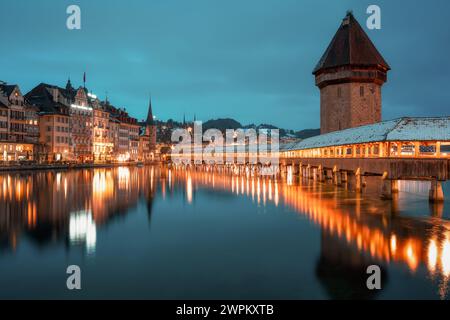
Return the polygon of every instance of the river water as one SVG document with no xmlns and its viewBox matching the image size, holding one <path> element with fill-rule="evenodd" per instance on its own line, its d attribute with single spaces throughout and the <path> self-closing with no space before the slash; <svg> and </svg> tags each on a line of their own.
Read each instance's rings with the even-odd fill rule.
<svg viewBox="0 0 450 320">
<path fill-rule="evenodd" d="M 295 177 L 273 180 L 254 177 L 222 175 L 218 173 L 175 170 L 155 166 L 139 168 L 132 167 L 0 174 L 0 298 L 60 298 L 229 299 L 449 299 L 450 261 L 450 202 L 431 206 L 427 199 L 428 186 L 426 182 L 400 182 L 400 192 L 393 201 L 383 201 L 378 198 L 379 181 L 367 179 L 367 187 L 361 196 L 344 187 L 336 187 L 329 183 L 319 183 Z M 376 264 L 382 269 L 381 290 L 369 291 L 366 286 L 367 267 Z M 67 290 L 68 265 L 78 265 L 81 269 L 81 290 Z M 450 196 L 450 187 L 445 183 L 443 192 Z"/>
</svg>

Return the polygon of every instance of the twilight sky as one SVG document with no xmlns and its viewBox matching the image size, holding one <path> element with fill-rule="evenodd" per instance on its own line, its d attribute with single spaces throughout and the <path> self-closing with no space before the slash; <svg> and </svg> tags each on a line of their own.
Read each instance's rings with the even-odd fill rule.
<svg viewBox="0 0 450 320">
<path fill-rule="evenodd" d="M 319 91 L 314 85 L 312 70 L 331 40 L 347 10 L 352 9 L 354 14 L 392 68 L 388 82 L 383 88 L 383 119 L 389 119 L 404 116 L 427 116 L 450 115 L 450 0 L 390 0 L 384 1 L 346 0 L 174 0 L 80 0 L 16 0 L 1 2 L 0 35 L 1 40 L 0 80 L 19 84 L 24 94 L 40 82 L 64 86 L 69 76 L 75 86 L 82 85 L 83 71 L 87 72 L 87 87 L 103 99 L 106 92 L 114 105 L 126 108 L 134 116 L 140 119 L 145 117 L 150 90 L 152 95 L 154 112 L 159 119 L 182 119 L 184 112 L 188 121 L 196 113 L 198 120 L 222 117 L 232 117 L 243 123 L 269 123 L 290 129 L 319 128 Z M 366 8 L 371 4 L 378 4 L 382 11 L 382 30 L 369 31 L 366 27 Z M 80 5 L 82 13 L 82 29 L 70 31 L 66 27 L 66 7 L 71 4 Z"/>
</svg>

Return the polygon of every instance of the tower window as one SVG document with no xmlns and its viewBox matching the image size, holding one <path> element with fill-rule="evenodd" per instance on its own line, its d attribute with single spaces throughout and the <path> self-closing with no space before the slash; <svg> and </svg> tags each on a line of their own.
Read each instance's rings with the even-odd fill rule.
<svg viewBox="0 0 450 320">
<path fill-rule="evenodd" d="M 340 98 L 342 96 L 342 92 L 341 87 L 338 87 L 337 90 L 337 96 Z"/>
<path fill-rule="evenodd" d="M 364 95 L 364 87 L 362 86 L 360 86 L 360 96 L 363 97 Z"/>
</svg>

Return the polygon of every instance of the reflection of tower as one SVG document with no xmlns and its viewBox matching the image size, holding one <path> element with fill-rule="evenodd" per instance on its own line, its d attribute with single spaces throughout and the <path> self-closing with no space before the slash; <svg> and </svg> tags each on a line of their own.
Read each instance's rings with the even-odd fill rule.
<svg viewBox="0 0 450 320">
<path fill-rule="evenodd" d="M 147 214 L 149 226 L 151 223 L 152 216 L 153 210 L 153 202 L 155 195 L 155 188 L 151 187 L 152 188 L 148 188 L 148 190 L 147 194 L 145 198 L 146 204 Z"/>
<path fill-rule="evenodd" d="M 334 131 L 381 122 L 381 87 L 387 80 L 387 72 L 391 69 L 352 14 L 348 13 L 326 51 L 313 71 L 316 79 L 316 85 L 320 88 L 321 110 L 321 133 L 323 134 Z"/>
<path fill-rule="evenodd" d="M 316 267 L 316 274 L 322 283 L 331 299 L 373 299 L 379 291 L 375 290 L 369 290 L 366 285 L 367 278 L 370 276 L 366 272 L 368 266 L 373 265 L 379 265 L 383 273 L 381 277 L 382 284 L 382 288 L 386 285 L 387 275 L 384 267 L 359 251 L 354 245 L 348 244 L 345 240 L 333 235 L 324 229 L 322 229 L 321 248 L 321 255 Z"/>
</svg>

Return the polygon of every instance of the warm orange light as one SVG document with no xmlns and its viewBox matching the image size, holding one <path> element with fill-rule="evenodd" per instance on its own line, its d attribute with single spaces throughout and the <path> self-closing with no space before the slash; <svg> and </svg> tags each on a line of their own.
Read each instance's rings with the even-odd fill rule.
<svg viewBox="0 0 450 320">
<path fill-rule="evenodd" d="M 428 267 L 429 269 L 432 273 L 435 272 L 437 263 L 438 255 L 438 249 L 437 247 L 436 242 L 433 238 L 429 243 L 427 257 L 428 255 Z"/>
</svg>

